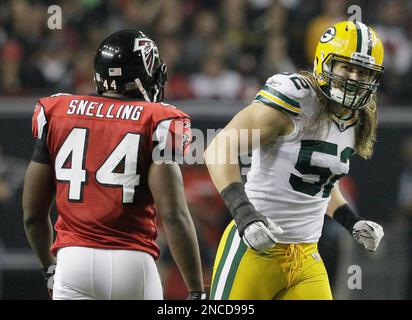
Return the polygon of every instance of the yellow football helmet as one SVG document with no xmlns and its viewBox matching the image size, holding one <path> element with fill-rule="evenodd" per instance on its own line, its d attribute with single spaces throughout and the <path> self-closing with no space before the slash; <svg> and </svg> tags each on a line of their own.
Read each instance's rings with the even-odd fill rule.
<svg viewBox="0 0 412 320">
<path fill-rule="evenodd" d="M 366 106 L 369 102 L 372 95 L 376 92 L 379 85 L 379 80 L 384 69 L 382 65 L 384 54 L 383 44 L 378 35 L 372 28 L 360 22 L 344 21 L 334 25 L 326 30 L 321 37 L 316 50 L 313 73 L 317 83 L 323 94 L 328 98 L 340 104 L 341 106 L 352 109 L 360 109 Z M 334 73 L 334 67 L 337 62 L 349 64 L 362 71 L 366 76 L 367 81 L 354 80 Z"/>
</svg>

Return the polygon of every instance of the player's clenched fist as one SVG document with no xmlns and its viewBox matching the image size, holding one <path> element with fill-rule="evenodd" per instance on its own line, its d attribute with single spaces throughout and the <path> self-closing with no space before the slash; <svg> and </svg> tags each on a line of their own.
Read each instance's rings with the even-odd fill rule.
<svg viewBox="0 0 412 320">
<path fill-rule="evenodd" d="M 365 247 L 369 251 L 374 251 L 377 249 L 384 234 L 382 226 L 376 223 L 371 221 L 361 220 L 354 225 L 352 234 L 354 239 Z"/>
</svg>

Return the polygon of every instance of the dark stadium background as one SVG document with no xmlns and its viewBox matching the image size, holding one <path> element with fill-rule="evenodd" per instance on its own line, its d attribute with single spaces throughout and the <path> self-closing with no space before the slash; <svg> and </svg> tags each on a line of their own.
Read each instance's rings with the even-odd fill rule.
<svg viewBox="0 0 412 320">
<path fill-rule="evenodd" d="M 335 299 L 407 299 L 412 297 L 412 280 L 408 280 L 412 269 L 412 79 L 412 2 L 405 0 L 380 1 L 254 0 L 154 0 L 148 1 L 114 0 L 34 1 L 0 1 L 0 299 L 48 299 L 38 263 L 30 251 L 22 226 L 21 191 L 23 173 L 32 153 L 31 114 L 37 98 L 59 92 L 85 94 L 93 92 L 92 73 L 93 56 L 99 41 L 115 30 L 137 27 L 155 40 L 169 69 L 169 80 L 166 92 L 167 100 L 189 113 L 193 119 L 193 127 L 203 130 L 222 128 L 235 113 L 250 102 L 267 77 L 275 73 L 310 68 L 313 58 L 313 50 L 322 31 L 335 22 L 351 18 L 347 11 L 349 5 L 358 5 L 362 10 L 362 21 L 376 28 L 385 45 L 385 71 L 379 96 L 379 114 L 380 124 L 374 157 L 369 161 L 354 157 L 350 174 L 342 183 L 348 197 L 362 215 L 384 225 L 385 234 L 381 246 L 375 255 L 364 251 L 334 222 L 327 219 L 320 246 L 331 280 Z M 197 227 L 204 267 L 205 282 L 210 283 L 212 265 L 220 236 L 229 218 L 202 165 L 183 166 L 186 195 Z M 160 231 L 159 243 L 163 252 L 158 263 L 167 299 L 182 299 L 187 294 Z M 49 30 L 47 7 L 57 4 L 62 8 L 63 21 L 62 30 Z M 359 265 L 362 270 L 362 290 L 350 290 L 347 284 L 350 265 Z"/>
</svg>

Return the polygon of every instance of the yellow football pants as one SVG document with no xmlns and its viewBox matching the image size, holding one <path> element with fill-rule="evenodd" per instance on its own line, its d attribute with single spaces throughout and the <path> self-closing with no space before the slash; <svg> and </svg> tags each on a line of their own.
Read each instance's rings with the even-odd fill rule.
<svg viewBox="0 0 412 320">
<path fill-rule="evenodd" d="M 309 300 L 328 300 L 332 299 L 328 276 L 324 264 L 318 252 L 317 243 L 283 244 L 277 244 L 272 248 L 263 252 L 257 252 L 247 247 L 239 237 L 236 226 L 232 220 L 226 229 L 222 237 L 217 253 L 213 271 L 210 299 L 215 300 Z"/>
</svg>

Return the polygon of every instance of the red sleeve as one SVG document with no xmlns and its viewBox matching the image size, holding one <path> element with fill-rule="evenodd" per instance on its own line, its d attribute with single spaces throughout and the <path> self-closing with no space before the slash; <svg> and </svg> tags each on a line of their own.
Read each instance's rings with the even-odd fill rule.
<svg viewBox="0 0 412 320">
<path fill-rule="evenodd" d="M 35 107 L 33 114 L 32 121 L 32 133 L 35 140 L 34 153 L 33 151 L 32 160 L 41 163 L 50 163 L 49 154 L 46 141 L 48 130 L 48 124 L 47 119 L 44 108 L 40 102 L 38 102 Z"/>
<path fill-rule="evenodd" d="M 189 151 L 192 139 L 191 126 L 191 120 L 187 117 L 177 117 L 179 118 L 166 119 L 159 121 L 153 133 L 153 139 L 155 142 L 155 146 L 153 152 L 153 160 L 157 161 L 161 160 L 166 161 L 174 161 L 180 164 L 183 164 L 183 160 Z"/>
<path fill-rule="evenodd" d="M 39 130 L 38 120 L 39 116 L 42 111 L 42 108 L 39 103 L 37 103 L 34 109 L 33 115 L 32 118 L 32 133 L 34 138 L 36 139 L 38 138 Z M 44 110 L 43 111 L 44 113 Z"/>
</svg>

